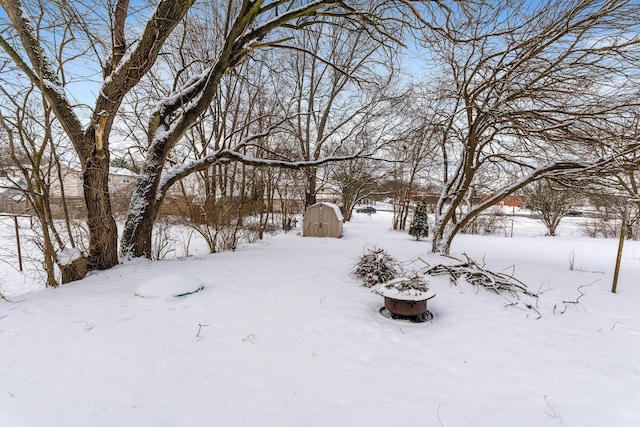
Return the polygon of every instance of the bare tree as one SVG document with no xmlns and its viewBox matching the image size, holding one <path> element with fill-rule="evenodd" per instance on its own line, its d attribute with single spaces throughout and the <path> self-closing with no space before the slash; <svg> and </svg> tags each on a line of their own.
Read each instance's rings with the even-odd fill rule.
<svg viewBox="0 0 640 427">
<path fill-rule="evenodd" d="M 266 158 L 259 154 L 265 150 L 262 146 L 256 146 L 256 142 L 274 133 L 273 123 L 262 123 L 263 127 L 247 137 L 234 147 L 222 147 L 207 156 L 163 173 L 163 169 L 170 152 L 207 109 L 214 97 L 223 78 L 257 50 L 273 46 L 285 47 L 283 42 L 292 38 L 290 29 L 310 29 L 323 26 L 323 21 L 339 19 L 342 26 L 351 26 L 350 31 L 357 34 L 363 32 L 362 21 L 375 24 L 376 17 L 364 11 L 358 11 L 342 2 L 316 1 L 297 7 L 294 1 L 283 1 L 268 4 L 247 2 L 240 4 L 230 4 L 225 13 L 225 36 L 216 57 L 199 69 L 185 69 L 183 74 L 191 76 L 169 96 L 160 101 L 151 116 L 148 134 L 149 138 L 147 155 L 124 229 L 121 242 L 121 253 L 128 257 L 149 256 L 153 223 L 168 189 L 177 181 L 194 172 L 206 169 L 215 164 L 234 162 L 255 166 L 285 167 L 294 169 L 313 168 L 341 158 L 333 156 L 304 158 L 301 162 L 297 159 Z M 334 70 L 335 66 L 329 67 L 337 82 L 336 90 L 343 90 L 349 79 Z M 350 114 L 340 122 L 345 124 L 352 117 L 362 115 L 362 110 Z M 286 45 L 289 49 L 298 50 L 295 45 Z M 277 32 L 285 26 L 287 31 L 283 33 Z M 364 112 L 371 107 L 363 107 Z"/>
<path fill-rule="evenodd" d="M 47 286 L 58 286 L 59 282 L 55 269 L 58 264 L 62 274 L 62 284 L 86 275 L 86 263 L 79 250 L 71 250 L 76 247 L 65 199 L 64 173 L 59 154 L 61 142 L 55 140 L 56 123 L 50 106 L 33 87 L 19 94 L 8 94 L 4 84 L 0 81 L 0 96 L 3 106 L 0 116 L 0 133 L 6 138 L 8 159 L 12 172 L 8 175 L 14 189 L 20 191 L 35 217 L 38 225 L 34 227 L 36 243 L 42 251 Z M 64 221 L 58 221 L 53 209 L 54 187 L 59 194 Z"/>
<path fill-rule="evenodd" d="M 337 164 L 331 169 L 331 181 L 335 183 L 342 194 L 342 201 L 344 220 L 349 221 L 355 206 L 364 200 L 377 196 L 380 192 L 380 182 L 384 176 L 384 172 L 380 174 L 379 162 L 366 159 L 354 159 L 354 160 Z"/>
<path fill-rule="evenodd" d="M 640 26 L 639 11 L 631 1 L 578 0 L 563 2 L 548 1 L 533 5 L 525 1 L 474 2 L 473 13 L 455 7 L 441 22 L 441 37 L 427 39 L 430 56 L 440 67 L 439 85 L 446 90 L 448 119 L 443 122 L 445 170 L 433 235 L 433 250 L 447 253 L 453 238 L 479 213 L 528 184 L 541 178 L 591 173 L 613 164 L 624 153 L 634 153 L 638 147 L 638 141 L 621 141 L 605 130 L 610 122 L 637 103 L 635 83 L 640 41 L 637 30 Z M 470 199 L 474 190 L 485 196 L 482 202 L 471 207 Z M 610 147 L 607 153 L 598 150 L 604 145 Z"/>
<path fill-rule="evenodd" d="M 393 77 L 391 66 L 394 62 L 393 53 L 390 49 L 382 49 L 383 45 L 369 36 L 367 32 L 346 27 L 337 19 L 332 19 L 312 28 L 296 40 L 294 54 L 283 53 L 283 67 L 278 74 L 283 90 L 282 95 L 289 97 L 282 102 L 296 118 L 290 122 L 292 136 L 301 160 L 314 161 L 336 150 L 342 150 L 346 146 L 354 147 L 354 143 L 367 124 L 381 116 L 380 108 L 387 108 L 388 91 Z M 304 168 L 307 181 L 305 206 L 316 203 L 316 192 L 318 188 L 318 172 L 314 167 Z"/>
<path fill-rule="evenodd" d="M 640 152 L 631 152 L 617 158 L 615 169 L 609 174 L 582 177 L 568 184 L 587 193 L 591 202 L 601 215 L 602 226 L 608 229 L 605 225 L 609 219 L 616 219 L 621 223 L 625 212 L 629 213 L 627 220 L 627 227 L 626 234 L 629 238 L 633 238 L 640 219 L 637 214 L 640 210 Z M 629 144 L 640 141 L 640 108 L 635 108 L 624 114 L 620 114 L 614 122 L 609 123 L 606 129 L 595 129 L 594 133 L 604 133 L 616 135 L 620 145 Z M 599 148 L 598 152 L 604 155 L 612 149 L 603 143 Z M 627 209 L 628 202 L 632 204 L 632 209 Z"/>
<path fill-rule="evenodd" d="M 548 180 L 539 180 L 524 188 L 525 199 L 528 206 L 534 211 L 538 213 L 540 219 L 547 228 L 549 236 L 555 236 L 557 227 L 562 219 L 574 208 L 575 204 L 580 198 L 573 189 L 561 188 L 557 183 L 555 186 Z"/>
<path fill-rule="evenodd" d="M 394 144 L 388 149 L 389 157 L 394 160 L 392 172 L 393 182 L 393 206 L 394 212 L 393 229 L 405 230 L 411 209 L 412 203 L 419 189 L 423 189 L 430 184 L 434 176 L 438 176 L 443 163 L 446 177 L 446 151 L 442 152 L 442 159 L 437 157 L 440 153 L 439 148 L 443 143 L 442 118 L 439 110 L 443 101 L 437 91 L 421 93 L 414 89 L 403 94 L 404 106 L 397 112 L 403 119 L 405 130 L 399 134 Z"/>
</svg>

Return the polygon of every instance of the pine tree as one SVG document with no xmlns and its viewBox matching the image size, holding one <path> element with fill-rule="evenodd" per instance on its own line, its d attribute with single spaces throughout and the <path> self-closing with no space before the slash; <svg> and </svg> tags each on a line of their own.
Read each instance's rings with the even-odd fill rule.
<svg viewBox="0 0 640 427">
<path fill-rule="evenodd" d="M 422 201 L 415 207 L 414 215 L 409 228 L 409 234 L 413 236 L 418 240 L 422 237 L 427 237 L 429 232 L 427 209 L 426 202 Z"/>
</svg>

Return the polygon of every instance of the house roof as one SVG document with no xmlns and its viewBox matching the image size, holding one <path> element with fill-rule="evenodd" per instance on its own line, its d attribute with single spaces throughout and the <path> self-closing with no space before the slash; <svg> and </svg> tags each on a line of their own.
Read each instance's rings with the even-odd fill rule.
<svg viewBox="0 0 640 427">
<path fill-rule="evenodd" d="M 125 168 L 115 167 L 109 167 L 109 174 L 111 175 L 124 176 L 134 177 L 138 177 L 138 174 L 130 170 Z"/>
</svg>

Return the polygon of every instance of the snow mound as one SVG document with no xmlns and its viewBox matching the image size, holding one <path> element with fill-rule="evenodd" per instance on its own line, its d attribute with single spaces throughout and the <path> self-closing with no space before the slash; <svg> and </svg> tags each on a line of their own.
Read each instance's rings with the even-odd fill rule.
<svg viewBox="0 0 640 427">
<path fill-rule="evenodd" d="M 141 297 L 146 297 L 150 298 L 157 297 L 178 297 L 183 296 L 197 292 L 203 289 L 204 285 L 202 281 L 196 277 L 185 273 L 178 273 L 174 274 L 168 274 L 148 280 L 142 283 L 136 288 L 135 295 Z"/>
<path fill-rule="evenodd" d="M 76 248 L 65 248 L 57 255 L 58 263 L 61 265 L 70 265 L 76 260 L 82 257 L 81 252 Z"/>
<path fill-rule="evenodd" d="M 397 284 L 405 283 L 408 279 L 404 277 L 396 279 L 377 285 L 372 288 L 372 292 L 381 296 L 398 300 L 411 301 L 421 301 L 430 299 L 434 297 L 436 293 L 428 289 L 418 289 L 407 287 L 407 288 L 400 286 L 394 286 Z"/>
</svg>

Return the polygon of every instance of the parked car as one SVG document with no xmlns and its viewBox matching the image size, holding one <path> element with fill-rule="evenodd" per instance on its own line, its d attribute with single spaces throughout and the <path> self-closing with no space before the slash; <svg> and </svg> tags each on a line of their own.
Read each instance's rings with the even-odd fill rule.
<svg viewBox="0 0 640 427">
<path fill-rule="evenodd" d="M 368 207 L 364 207 L 356 209 L 356 212 L 359 213 L 365 213 L 369 214 L 376 213 L 376 209 L 370 206 L 366 206 Z"/>
<path fill-rule="evenodd" d="M 584 216 L 583 215 L 583 213 L 581 211 L 575 210 L 570 210 L 567 214 L 567 216 L 578 217 Z"/>
</svg>

